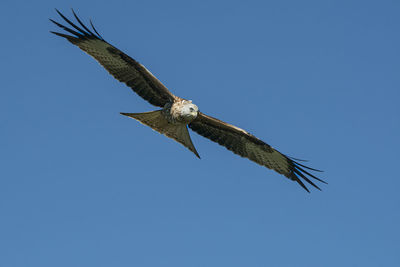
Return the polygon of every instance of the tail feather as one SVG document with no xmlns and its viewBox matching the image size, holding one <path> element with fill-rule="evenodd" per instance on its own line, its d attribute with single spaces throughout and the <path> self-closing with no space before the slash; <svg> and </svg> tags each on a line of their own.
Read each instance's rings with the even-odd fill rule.
<svg viewBox="0 0 400 267">
<path fill-rule="evenodd" d="M 141 113 L 120 113 L 123 115 L 133 118 L 141 123 L 150 127 L 154 130 L 166 136 L 175 140 L 183 145 L 191 151 L 199 158 L 200 157 L 194 146 L 192 142 L 186 124 L 172 124 L 167 121 L 163 115 L 161 109 L 156 111 Z"/>
</svg>

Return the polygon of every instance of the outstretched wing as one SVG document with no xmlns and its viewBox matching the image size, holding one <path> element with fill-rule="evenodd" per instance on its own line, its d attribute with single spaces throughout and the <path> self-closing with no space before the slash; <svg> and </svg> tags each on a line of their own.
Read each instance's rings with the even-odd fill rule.
<svg viewBox="0 0 400 267">
<path fill-rule="evenodd" d="M 52 33 L 65 38 L 73 44 L 77 46 L 97 60 L 113 77 L 127 85 L 140 96 L 155 106 L 163 107 L 167 102 L 171 102 L 175 97 L 155 76 L 142 65 L 121 51 L 105 41 L 98 33 L 91 22 L 90 23 L 93 29 L 94 33 L 82 23 L 73 10 L 71 11 L 82 28 L 74 24 L 56 9 L 59 15 L 70 25 L 75 29 L 69 28 L 51 19 L 51 21 L 64 30 L 72 35 L 51 31 Z"/>
<path fill-rule="evenodd" d="M 306 169 L 317 171 L 319 170 L 310 168 L 299 163 L 281 153 L 273 148 L 269 145 L 244 130 L 199 112 L 197 118 L 188 125 L 192 130 L 205 137 L 225 147 L 235 153 L 243 157 L 245 157 L 261 165 L 274 170 L 292 180 L 295 181 L 307 191 L 309 191 L 300 178 L 304 179 L 308 183 L 320 190 L 322 190 L 309 179 L 312 178 L 324 183 L 327 183 L 305 170 Z"/>
</svg>

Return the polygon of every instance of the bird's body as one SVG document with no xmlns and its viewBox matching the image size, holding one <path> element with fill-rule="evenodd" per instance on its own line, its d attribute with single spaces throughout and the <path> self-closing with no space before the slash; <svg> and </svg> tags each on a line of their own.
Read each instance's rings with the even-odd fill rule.
<svg viewBox="0 0 400 267">
<path fill-rule="evenodd" d="M 175 96 L 174 101 L 166 103 L 163 109 L 151 112 L 141 113 L 120 113 L 123 115 L 133 118 L 170 138 L 171 138 L 185 146 L 198 157 L 200 157 L 191 140 L 187 127 L 193 120 L 195 120 L 198 114 L 198 107 L 189 100 L 186 100 Z"/>
<path fill-rule="evenodd" d="M 162 109 L 143 113 L 120 113 L 124 115 L 133 118 L 185 146 L 198 157 L 200 157 L 192 142 L 188 131 L 188 127 L 199 134 L 225 147 L 241 157 L 245 157 L 259 164 L 275 171 L 300 184 L 305 190 L 309 191 L 300 178 L 318 189 L 321 189 L 311 181 L 309 177 L 324 183 L 324 181 L 316 177 L 304 169 L 319 171 L 303 165 L 293 159 L 281 153 L 241 128 L 224 122 L 200 112 L 198 108 L 192 101 L 181 98 L 174 95 L 149 71 L 142 65 L 121 51 L 105 41 L 98 33 L 91 22 L 94 33 L 83 24 L 73 11 L 73 13 L 81 28 L 74 24 L 57 10 L 60 16 L 76 30 L 74 30 L 52 20 L 50 21 L 73 35 L 67 35 L 63 33 L 51 32 L 57 35 L 63 37 L 93 57 L 115 78 L 126 85 L 151 104 Z"/>
</svg>

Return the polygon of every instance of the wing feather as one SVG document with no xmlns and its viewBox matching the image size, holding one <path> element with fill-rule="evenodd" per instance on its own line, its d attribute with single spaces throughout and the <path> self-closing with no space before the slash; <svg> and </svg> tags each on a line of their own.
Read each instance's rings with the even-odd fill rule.
<svg viewBox="0 0 400 267">
<path fill-rule="evenodd" d="M 309 179 L 313 178 L 323 183 L 327 183 L 304 170 L 304 168 L 316 171 L 320 171 L 305 166 L 299 163 L 276 150 L 266 143 L 242 129 L 212 117 L 199 112 L 197 118 L 188 125 L 192 130 L 205 137 L 223 146 L 242 157 L 247 158 L 259 164 L 275 171 L 298 183 L 303 188 L 308 192 L 309 191 L 300 178 L 301 178 L 309 184 L 320 190 L 322 190 Z"/>
<path fill-rule="evenodd" d="M 73 23 L 60 12 L 56 10 L 63 20 L 70 25 L 73 29 L 67 27 L 51 19 L 50 20 L 59 27 L 73 35 L 68 35 L 63 33 L 51 32 L 66 39 L 81 49 L 94 58 L 116 79 L 124 83 L 140 96 L 155 106 L 163 107 L 167 103 L 173 101 L 175 97 L 154 75 L 138 62 L 104 40 L 94 27 L 91 21 L 90 23 L 95 33 L 89 30 L 78 17 L 72 9 L 72 11 L 75 18 L 82 28 Z"/>
</svg>

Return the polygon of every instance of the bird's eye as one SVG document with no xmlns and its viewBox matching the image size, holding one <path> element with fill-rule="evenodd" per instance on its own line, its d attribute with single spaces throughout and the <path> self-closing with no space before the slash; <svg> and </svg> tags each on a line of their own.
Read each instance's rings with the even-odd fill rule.
<svg viewBox="0 0 400 267">
<path fill-rule="evenodd" d="M 194 108 L 190 107 L 190 112 L 193 112 L 194 110 Z"/>
</svg>

